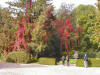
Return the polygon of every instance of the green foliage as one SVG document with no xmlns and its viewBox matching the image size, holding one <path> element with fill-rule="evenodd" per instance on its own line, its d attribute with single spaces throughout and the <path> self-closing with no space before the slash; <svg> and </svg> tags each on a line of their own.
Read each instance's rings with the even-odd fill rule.
<svg viewBox="0 0 100 75">
<path fill-rule="evenodd" d="M 88 66 L 91 67 L 100 67 L 100 59 L 98 58 L 91 58 L 93 59 L 89 59 L 89 61 Z M 89 63 L 90 63 L 90 64 L 89 65 Z"/>
<path fill-rule="evenodd" d="M 89 58 L 88 61 L 88 67 L 100 67 L 100 59 L 98 58 Z M 77 59 L 76 66 L 81 67 L 85 66 L 84 65 L 84 60 L 82 59 Z"/>
<path fill-rule="evenodd" d="M 97 58 L 100 58 L 100 52 L 97 52 L 96 55 Z"/>
<path fill-rule="evenodd" d="M 9 53 L 6 57 L 6 61 L 5 59 L 6 62 L 19 63 L 27 63 L 29 59 L 29 54 L 26 54 L 28 53 L 21 51 L 23 52 L 13 52 Z"/>
<path fill-rule="evenodd" d="M 80 58 L 78 59 L 84 58 L 85 53 L 84 52 L 80 52 L 82 53 L 79 53 L 78 57 Z"/>
<path fill-rule="evenodd" d="M 36 56 L 32 57 L 30 57 L 28 61 L 28 63 L 36 63 L 38 60 Z"/>
<path fill-rule="evenodd" d="M 72 15 L 73 15 L 75 19 L 73 19 L 77 21 L 75 22 L 79 24 L 80 25 L 84 25 L 82 24 L 86 23 L 86 18 L 87 18 L 89 14 L 95 14 L 96 12 L 96 8 L 94 6 L 90 5 L 80 5 L 72 11 Z M 80 21 L 81 21 L 81 22 L 80 23 Z"/>
<path fill-rule="evenodd" d="M 84 67 L 84 63 L 83 59 L 77 59 L 76 64 L 76 66 L 80 67 Z"/>
<path fill-rule="evenodd" d="M 17 28 L 16 24 L 14 22 L 14 18 L 10 16 L 10 13 L 8 8 L 4 8 L 3 10 L 2 8 L 1 15 L 2 19 L 1 17 L 0 27 L 1 25 L 0 32 L 0 53 L 3 53 L 4 48 L 8 45 L 10 44 L 8 43 L 11 43 L 15 38 L 16 33 L 15 35 L 15 33 Z M 4 41 L 4 39 L 5 39 L 5 40 Z"/>
<path fill-rule="evenodd" d="M 79 45 L 80 49 L 84 50 L 88 50 L 90 48 L 94 48 L 94 45 L 93 47 L 94 44 L 91 44 L 91 40 L 89 39 L 93 38 L 91 39 L 96 39 L 94 37 L 96 36 L 92 34 L 95 34 L 93 33 L 94 29 L 94 27 L 96 20 L 96 8 L 94 6 L 90 5 L 80 5 L 72 11 L 72 17 L 75 19 L 73 19 L 75 23 L 73 24 L 76 24 L 78 27 L 78 25 L 82 26 L 82 31 L 84 31 L 80 34 L 82 34 L 81 39 L 82 37 L 81 41 L 80 46 Z M 96 44 L 96 41 L 95 42 Z"/>
<path fill-rule="evenodd" d="M 36 27 L 32 32 L 32 41 L 34 41 L 30 43 L 29 46 L 32 47 L 32 50 L 35 50 L 36 53 L 38 53 L 44 50 L 47 46 L 44 41 L 43 39 L 42 41 L 42 35 L 43 35 L 45 31 L 43 29 L 44 26 L 43 25 L 40 25 L 36 26 Z"/>
<path fill-rule="evenodd" d="M 70 59 L 69 62 L 69 64 L 76 64 L 77 59 Z M 62 64 L 62 61 L 60 61 L 56 64 Z M 67 64 L 67 60 L 65 60 L 65 64 Z"/>
<path fill-rule="evenodd" d="M 32 41 L 33 42 L 29 43 L 29 46 L 33 49 L 31 50 L 35 50 L 36 53 L 38 53 L 44 50 L 45 50 L 46 46 L 47 48 L 47 43 L 46 45 L 45 40 L 42 39 L 44 39 L 43 34 L 46 32 L 44 24 L 46 17 L 45 15 L 41 14 L 39 18 L 38 17 L 38 21 L 34 24 L 36 24 L 35 28 L 32 30 Z"/>
<path fill-rule="evenodd" d="M 56 63 L 56 59 L 54 58 L 39 58 L 39 64 L 50 65 L 55 65 Z"/>
<path fill-rule="evenodd" d="M 70 59 L 69 64 L 76 64 L 76 60 L 78 59 Z"/>
<path fill-rule="evenodd" d="M 99 39 L 100 35 L 100 2 L 98 2 L 97 5 L 99 10 L 97 12 L 94 22 L 91 22 L 94 24 L 88 29 L 93 31 L 92 32 L 92 33 L 90 37 L 90 40 L 94 46 L 96 43 L 99 49 L 100 47 L 100 37 Z M 97 41 L 98 41 L 98 42 L 97 43 Z"/>
<path fill-rule="evenodd" d="M 87 54 L 88 58 L 95 58 L 96 56 L 96 52 L 88 52 Z"/>
<path fill-rule="evenodd" d="M 79 59 L 83 59 L 85 54 L 87 54 L 87 57 L 90 58 L 95 58 L 97 53 L 98 52 L 90 52 L 88 51 L 87 53 L 85 52 L 78 53 L 80 54 L 78 55 Z"/>
</svg>

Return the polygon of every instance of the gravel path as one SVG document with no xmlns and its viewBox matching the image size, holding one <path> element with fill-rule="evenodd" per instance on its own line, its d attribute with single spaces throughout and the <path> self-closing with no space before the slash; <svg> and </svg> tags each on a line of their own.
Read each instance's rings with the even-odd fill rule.
<svg viewBox="0 0 100 75">
<path fill-rule="evenodd" d="M 54 66 L 42 65 L 28 64 L 16 64 L 4 63 L 0 63 L 0 75 L 100 75 L 100 67 L 98 68 L 93 67 L 95 68 L 91 67 L 93 68 L 83 68 L 81 67 L 69 66 L 70 67 L 61 65 Z M 2 66 L 5 65 L 7 66 Z"/>
</svg>

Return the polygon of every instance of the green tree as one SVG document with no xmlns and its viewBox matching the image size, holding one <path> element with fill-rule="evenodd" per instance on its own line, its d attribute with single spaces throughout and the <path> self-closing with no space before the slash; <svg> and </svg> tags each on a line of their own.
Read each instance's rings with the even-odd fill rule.
<svg viewBox="0 0 100 75">
<path fill-rule="evenodd" d="M 93 6 L 92 5 L 80 5 L 72 11 L 72 15 L 73 15 L 73 17 L 76 23 L 75 24 L 78 24 L 82 26 L 84 25 L 85 22 L 86 22 L 86 20 L 84 20 L 85 19 L 88 17 L 89 14 L 96 14 L 96 8 Z M 84 20 L 84 21 L 83 20 Z M 81 22 L 82 21 L 82 22 Z"/>
<path fill-rule="evenodd" d="M 95 21 L 94 19 L 95 22 L 93 26 L 90 28 L 93 28 L 93 32 L 92 30 L 93 33 L 90 38 L 90 39 L 93 44 L 97 44 L 98 48 L 100 48 L 100 4 L 99 0 L 98 1 L 97 5 L 98 9 L 96 17 Z"/>
<path fill-rule="evenodd" d="M 14 18 L 10 16 L 10 13 L 8 9 L 7 8 L 3 8 L 5 9 L 2 9 L 1 14 L 1 24 L 0 22 L 1 26 L 1 27 L 0 31 L 1 29 L 0 36 L 0 50 L 2 54 L 3 52 L 3 51 L 8 44 L 9 46 L 9 42 L 10 43 L 14 40 L 15 36 L 15 34 L 17 27 L 16 29 L 16 24 L 14 24 Z"/>
<path fill-rule="evenodd" d="M 94 6 L 90 5 L 80 5 L 72 11 L 72 16 L 74 21 L 74 25 L 75 23 L 77 27 L 78 25 L 82 26 L 82 31 L 84 31 L 80 34 L 82 34 L 82 38 L 80 46 L 80 48 L 86 51 L 87 49 L 92 48 L 93 45 L 92 45 L 90 41 L 90 37 L 93 33 L 93 26 L 95 22 L 96 18 L 96 8 Z"/>
</svg>

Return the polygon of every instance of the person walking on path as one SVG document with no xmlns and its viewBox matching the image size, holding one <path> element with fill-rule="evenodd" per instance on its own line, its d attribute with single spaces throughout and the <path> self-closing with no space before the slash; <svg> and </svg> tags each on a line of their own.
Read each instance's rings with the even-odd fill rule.
<svg viewBox="0 0 100 75">
<path fill-rule="evenodd" d="M 69 56 L 66 56 L 67 64 L 68 67 L 69 65 Z"/>
<path fill-rule="evenodd" d="M 85 53 L 84 60 L 84 67 L 87 68 L 87 64 L 88 58 L 87 60 L 87 55 Z"/>
<path fill-rule="evenodd" d="M 65 56 L 62 56 L 62 64 L 65 65 Z"/>
</svg>

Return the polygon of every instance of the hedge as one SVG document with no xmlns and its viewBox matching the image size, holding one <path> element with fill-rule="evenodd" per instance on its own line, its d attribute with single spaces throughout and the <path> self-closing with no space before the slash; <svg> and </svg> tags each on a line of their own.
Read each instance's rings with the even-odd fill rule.
<svg viewBox="0 0 100 75">
<path fill-rule="evenodd" d="M 76 64 L 77 59 L 69 59 L 69 64 Z M 58 63 L 58 64 L 62 64 L 62 60 L 61 59 Z M 67 64 L 67 60 L 65 60 L 65 64 Z"/>
<path fill-rule="evenodd" d="M 5 61 L 7 62 L 18 63 L 27 63 L 29 60 L 29 54 L 27 54 L 27 53 L 23 51 L 19 52 L 14 51 L 14 52 L 9 53 L 6 57 Z"/>
<path fill-rule="evenodd" d="M 89 58 L 88 61 L 88 67 L 100 67 L 100 58 Z M 82 59 L 77 59 L 76 64 L 76 66 L 80 67 L 84 67 L 84 60 Z"/>
<path fill-rule="evenodd" d="M 77 59 L 76 64 L 76 66 L 81 67 L 85 66 L 84 65 L 84 60 L 82 59 Z"/>
<path fill-rule="evenodd" d="M 56 65 L 56 59 L 54 58 L 49 58 L 41 57 L 43 58 L 39 58 L 39 64 L 50 65 Z"/>
</svg>

